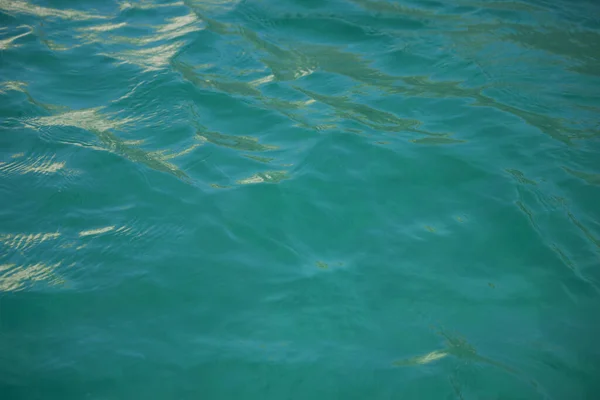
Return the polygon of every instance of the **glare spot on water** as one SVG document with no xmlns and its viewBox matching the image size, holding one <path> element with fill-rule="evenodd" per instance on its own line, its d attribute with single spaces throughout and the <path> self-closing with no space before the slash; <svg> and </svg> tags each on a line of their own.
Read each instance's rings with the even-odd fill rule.
<svg viewBox="0 0 600 400">
<path fill-rule="evenodd" d="M 102 132 L 118 128 L 132 121 L 132 118 L 121 119 L 109 118 L 100 111 L 104 108 L 102 107 L 93 108 L 66 112 L 51 116 L 33 118 L 25 121 L 29 125 L 36 128 L 43 126 L 71 126 L 94 131 Z"/>
<path fill-rule="evenodd" d="M 181 41 L 166 43 L 150 47 L 143 47 L 156 42 L 172 40 L 203 29 L 200 19 L 195 13 L 189 13 L 184 15 L 168 19 L 166 24 L 145 28 L 146 34 L 133 37 L 114 35 L 106 36 L 100 35 L 104 32 L 115 30 L 123 27 L 125 23 L 95 26 L 79 29 L 84 33 L 79 37 L 87 43 L 101 43 L 106 45 L 115 44 L 129 44 L 136 47 L 115 52 L 99 53 L 119 60 L 124 64 L 132 64 L 140 66 L 146 71 L 155 71 L 167 67 L 172 58 L 185 43 Z"/>
<path fill-rule="evenodd" d="M 33 247 L 50 240 L 57 240 L 62 235 L 58 232 L 51 232 L 49 233 L 28 233 L 6 234 L 0 234 L 0 243 L 1 243 L 15 250 L 24 251 L 31 249 Z"/>
<path fill-rule="evenodd" d="M 202 145 L 204 143 L 195 143 L 190 146 L 180 151 L 181 152 L 172 153 L 168 151 L 164 150 L 154 153 L 156 156 L 161 158 L 166 161 L 166 160 L 170 160 L 179 157 L 183 156 L 190 153 L 194 150 Z"/>
<path fill-rule="evenodd" d="M 22 28 L 26 28 L 30 30 L 28 31 L 20 34 L 7 39 L 4 39 L 0 40 L 0 50 L 6 50 L 10 48 L 13 48 L 18 47 L 18 44 L 14 44 L 15 41 L 32 33 L 33 29 L 29 26 L 24 25 L 19 27 L 16 29 Z"/>
<path fill-rule="evenodd" d="M 132 50 L 127 50 L 116 53 L 110 53 L 102 54 L 121 60 L 121 64 L 132 64 L 140 66 L 147 72 L 159 70 L 167 66 L 171 59 L 184 44 L 183 42 L 174 42 L 176 43 L 160 45 L 154 47 Z"/>
<path fill-rule="evenodd" d="M 426 354 L 392 362 L 394 366 L 414 366 L 428 364 L 446 357 L 451 356 L 470 362 L 486 364 L 499 368 L 514 375 L 518 375 L 518 371 L 509 366 L 486 357 L 480 356 L 474 347 L 464 339 L 459 337 L 451 336 L 441 331 L 441 335 L 446 338 L 446 348 L 441 350 L 435 350 Z"/>
<path fill-rule="evenodd" d="M 270 172 L 264 172 L 252 175 L 251 177 L 243 179 L 237 181 L 238 184 L 247 184 L 270 183 L 277 183 L 289 177 L 285 171 L 272 171 Z"/>
<path fill-rule="evenodd" d="M 438 360 L 443 358 L 449 355 L 448 351 L 440 350 L 435 350 L 429 353 L 404 360 L 395 361 L 393 364 L 397 366 L 424 365 Z"/>
<path fill-rule="evenodd" d="M 57 9 L 44 7 L 28 3 L 29 2 L 18 0 L 0 0 L 0 10 L 10 14 L 15 13 L 19 13 L 32 15 L 40 17 L 55 17 L 72 20 L 104 19 L 108 17 L 88 13 L 81 11 L 66 9 Z"/>
<path fill-rule="evenodd" d="M 26 91 L 25 89 L 27 85 L 25 82 L 17 81 L 3 81 L 5 82 L 0 82 L 0 93 L 5 93 L 5 91 L 10 90 L 25 93 Z"/>
<path fill-rule="evenodd" d="M 55 156 L 45 156 L 29 158 L 24 158 L 20 156 L 15 157 L 14 154 L 12 158 L 18 160 L 13 162 L 0 162 L 0 176 L 7 174 L 29 174 L 29 173 L 46 175 L 53 174 L 65 168 L 65 162 L 61 161 L 59 162 L 55 161 Z"/>
<path fill-rule="evenodd" d="M 128 141 L 121 139 L 111 131 L 126 127 L 134 122 L 142 122 L 134 117 L 118 118 L 114 115 L 105 115 L 102 111 L 103 107 L 87 109 L 73 111 L 69 111 L 51 116 L 32 118 L 24 121 L 25 125 L 39 130 L 43 127 L 60 126 L 72 126 L 87 130 L 95 134 L 103 143 L 104 147 L 88 146 L 89 147 L 107 151 L 122 155 L 136 162 L 140 162 L 156 170 L 170 173 L 180 178 L 184 179 L 188 176 L 176 166 L 168 162 L 161 152 L 147 152 L 140 148 L 127 143 Z M 81 145 L 75 142 L 68 142 L 72 145 Z M 194 149 L 187 149 L 188 152 Z"/>
<path fill-rule="evenodd" d="M 259 86 L 263 84 L 271 82 L 276 78 L 272 74 L 265 77 L 261 78 L 255 80 L 250 83 L 253 86 Z"/>
<path fill-rule="evenodd" d="M 105 233 L 110 232 L 115 230 L 115 226 L 109 226 L 101 228 L 100 228 L 83 231 L 80 232 L 79 235 L 81 237 L 96 235 L 99 235 Z"/>
<path fill-rule="evenodd" d="M 78 235 L 80 238 L 83 237 L 97 236 L 109 233 L 116 235 L 124 235 L 132 237 L 140 236 L 146 233 L 146 230 L 139 230 L 127 225 L 123 225 L 118 227 L 114 225 L 109 226 L 91 229 L 80 231 Z"/>
<path fill-rule="evenodd" d="M 126 21 L 121 23 L 113 23 L 96 25 L 78 28 L 78 31 L 105 32 L 115 30 L 126 26 L 127 25 Z"/>
<path fill-rule="evenodd" d="M 166 8 L 173 7 L 178 7 L 185 6 L 185 3 L 183 1 L 179 1 L 170 3 L 157 3 L 145 0 L 141 0 L 134 3 L 124 1 L 120 3 L 120 10 L 123 11 L 129 9 L 134 9 L 134 8 L 143 10 L 148 9 Z"/>
<path fill-rule="evenodd" d="M 294 72 L 294 78 L 297 79 L 307 76 L 313 73 L 314 71 L 314 69 L 308 69 L 310 68 L 302 69 L 302 68 Z"/>
<path fill-rule="evenodd" d="M 12 292 L 26 289 L 37 282 L 45 282 L 50 285 L 57 285 L 64 284 L 64 280 L 56 273 L 56 269 L 61 265 L 61 262 L 49 265 L 43 263 L 39 263 L 27 265 L 6 264 L 0 265 L 0 291 L 7 292 Z"/>
</svg>

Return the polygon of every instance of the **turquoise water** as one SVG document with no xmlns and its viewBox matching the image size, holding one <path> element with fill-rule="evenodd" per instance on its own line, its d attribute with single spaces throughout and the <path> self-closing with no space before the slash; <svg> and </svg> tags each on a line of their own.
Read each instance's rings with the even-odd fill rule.
<svg viewBox="0 0 600 400">
<path fill-rule="evenodd" d="M 0 0 L 0 399 L 595 399 L 600 397 L 600 4 L 581 0 L 450 1 L 392 0 L 148 0 L 142 1 Z"/>
</svg>

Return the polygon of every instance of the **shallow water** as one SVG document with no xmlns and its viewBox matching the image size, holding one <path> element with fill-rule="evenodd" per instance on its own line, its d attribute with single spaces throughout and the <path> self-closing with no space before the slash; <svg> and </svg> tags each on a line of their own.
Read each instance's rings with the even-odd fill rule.
<svg viewBox="0 0 600 400">
<path fill-rule="evenodd" d="M 497 1 L 319 0 L 49 1 L 0 0 L 0 395 L 1 399 L 590 399 L 600 397 L 600 221 L 600 6 L 592 1 Z"/>
</svg>

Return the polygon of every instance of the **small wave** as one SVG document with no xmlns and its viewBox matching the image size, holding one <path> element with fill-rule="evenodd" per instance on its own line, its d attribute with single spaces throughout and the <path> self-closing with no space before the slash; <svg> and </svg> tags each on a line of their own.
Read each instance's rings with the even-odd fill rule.
<svg viewBox="0 0 600 400">
<path fill-rule="evenodd" d="M 155 9 L 176 7 L 180 7 L 185 6 L 185 2 L 181 1 L 178 1 L 170 3 L 155 3 L 151 1 L 145 0 L 140 0 L 133 3 L 125 1 L 120 3 L 120 7 L 119 7 L 122 11 L 130 9 L 150 10 Z"/>
<path fill-rule="evenodd" d="M 260 152 L 276 150 L 277 146 L 261 144 L 257 138 L 249 136 L 241 136 L 231 135 L 205 130 L 201 130 L 196 133 L 200 139 L 222 147 L 226 147 L 241 151 L 245 151 Z"/>
<path fill-rule="evenodd" d="M 111 130 L 117 129 L 134 121 L 130 118 L 120 119 L 109 117 L 102 113 L 103 107 L 94 108 L 70 111 L 52 116 L 39 117 L 25 120 L 26 124 L 34 128 L 54 126 L 71 126 L 91 131 L 104 132 Z"/>
<path fill-rule="evenodd" d="M 65 283 L 64 279 L 55 271 L 61 266 L 61 262 L 53 264 L 38 263 L 26 265 L 6 264 L 0 265 L 0 292 L 14 292 L 27 289 L 37 283 L 43 282 L 52 286 L 61 285 Z"/>
<path fill-rule="evenodd" d="M 29 26 L 26 25 L 20 26 L 16 29 L 23 28 L 29 29 L 28 31 L 6 39 L 0 39 L 0 51 L 18 47 L 19 45 L 16 43 L 17 39 L 27 36 L 32 33 L 33 33 L 33 29 Z"/>
<path fill-rule="evenodd" d="M 269 171 L 267 172 L 263 172 L 255 174 L 247 178 L 242 179 L 237 181 L 238 184 L 245 185 L 249 184 L 270 183 L 278 183 L 285 179 L 289 179 L 289 174 L 285 171 Z"/>
<path fill-rule="evenodd" d="M 56 240 L 60 238 L 61 234 L 58 232 L 49 232 L 47 233 L 28 233 L 6 234 L 0 234 L 0 243 L 1 243 L 10 248 L 19 251 L 27 251 L 34 247 L 47 241 Z"/>
<path fill-rule="evenodd" d="M 81 11 L 66 9 L 59 9 L 44 7 L 28 3 L 29 2 L 18 0 L 0 0 L 0 10 L 1 10 L 9 14 L 17 13 L 18 14 L 27 14 L 39 17 L 55 17 L 70 20 L 77 20 L 81 21 L 93 19 L 106 19 L 106 16 L 92 14 Z"/>
<path fill-rule="evenodd" d="M 130 143 L 140 143 L 139 141 L 129 142 L 120 138 L 112 132 L 123 128 L 140 120 L 133 117 L 118 118 L 113 114 L 106 115 L 102 112 L 103 106 L 98 108 L 70 111 L 52 116 L 32 118 L 24 121 L 27 126 L 38 129 L 56 126 L 70 126 L 86 130 L 95 134 L 103 145 L 100 149 L 124 156 L 133 161 L 142 163 L 156 170 L 169 173 L 181 178 L 187 178 L 187 175 L 176 166 L 166 160 L 175 157 L 159 152 L 149 152 Z M 86 147 L 97 148 L 97 146 L 88 146 L 74 141 L 65 141 L 65 143 Z"/>
<path fill-rule="evenodd" d="M 169 65 L 170 61 L 173 57 L 184 44 L 183 42 L 175 42 L 177 43 L 166 44 L 148 48 L 122 51 L 123 52 L 100 54 L 112 57 L 121 61 L 122 64 L 132 64 L 140 67 L 147 72 L 160 70 Z"/>
<path fill-rule="evenodd" d="M 563 167 L 564 170 L 573 176 L 578 178 L 590 185 L 600 186 L 600 174 L 582 171 L 575 170 L 567 167 Z"/>
<path fill-rule="evenodd" d="M 103 37 L 101 33 L 114 31 L 126 26 L 123 24 L 107 25 L 87 27 L 82 29 L 84 33 L 79 37 L 86 43 L 97 43 L 105 45 L 112 44 L 128 44 L 136 47 L 133 48 L 99 54 L 120 60 L 121 63 L 137 65 L 147 72 L 160 70 L 168 66 L 171 60 L 185 44 L 183 40 L 172 41 L 203 29 L 202 23 L 196 14 L 190 13 L 184 15 L 167 19 L 165 24 L 154 26 L 149 30 L 147 26 L 142 28 L 145 34 L 134 37 L 114 35 Z M 158 42 L 167 42 L 155 46 L 144 47 Z M 136 28 L 136 25 L 128 24 L 128 28 Z"/>
<path fill-rule="evenodd" d="M 128 25 L 125 21 L 120 23 L 114 23 L 102 24 L 84 27 L 78 28 L 77 30 L 81 32 L 106 32 L 116 30 L 124 27 Z"/>
<path fill-rule="evenodd" d="M 27 83 L 26 82 L 18 81 L 3 81 L 5 82 L 0 82 L 0 93 L 4 93 L 7 91 L 16 91 L 24 93 L 26 93 L 25 87 L 26 88 L 27 87 Z"/>
<path fill-rule="evenodd" d="M 79 234 L 80 237 L 93 236 L 95 236 L 114 231 L 115 230 L 115 226 L 108 226 L 106 227 L 93 229 L 89 230 L 81 231 Z"/>
<path fill-rule="evenodd" d="M 27 158 L 12 155 L 15 161 L 11 162 L 0 162 L 0 175 L 21 174 L 36 174 L 47 175 L 57 173 L 65 168 L 65 161 L 56 161 L 55 155 L 47 156 Z"/>
<path fill-rule="evenodd" d="M 242 0 L 186 0 L 185 2 L 187 6 L 195 8 L 211 14 L 219 13 L 223 13 L 231 10 L 235 8 Z"/>
</svg>

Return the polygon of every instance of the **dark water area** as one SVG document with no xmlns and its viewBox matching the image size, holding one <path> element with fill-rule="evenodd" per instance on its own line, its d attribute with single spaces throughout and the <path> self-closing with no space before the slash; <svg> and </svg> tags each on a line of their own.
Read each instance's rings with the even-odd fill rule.
<svg viewBox="0 0 600 400">
<path fill-rule="evenodd" d="M 597 399 L 600 393 L 600 4 L 593 1 L 260 0 L 108 1 L 0 0 L 0 399 L 9 399 Z"/>
</svg>

